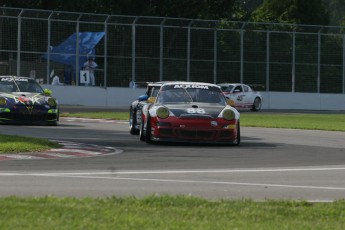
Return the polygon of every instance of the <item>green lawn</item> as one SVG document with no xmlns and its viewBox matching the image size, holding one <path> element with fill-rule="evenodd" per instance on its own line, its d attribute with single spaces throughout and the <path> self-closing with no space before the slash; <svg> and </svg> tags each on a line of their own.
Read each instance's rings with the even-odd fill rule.
<svg viewBox="0 0 345 230">
<path fill-rule="evenodd" d="M 86 118 L 92 118 L 103 119 L 122 120 L 128 120 L 129 118 L 129 112 L 83 112 L 79 113 L 63 113 L 59 115 L 62 117 L 69 117 Z"/>
<path fill-rule="evenodd" d="M 276 229 L 318 229 L 343 230 L 345 225 L 345 200 L 332 203 L 310 203 L 302 201 L 278 201 L 268 200 L 264 202 L 258 202 L 250 200 L 209 200 L 188 196 L 153 196 L 139 199 L 134 197 L 84 198 L 33 197 L 29 198 L 10 197 L 0 198 L 0 229 L 26 229 L 42 230 L 67 229 L 126 229 L 151 230 L 155 229 L 182 230 L 208 230 L 251 229 L 256 230 L 261 229 L 265 230 Z"/>
<path fill-rule="evenodd" d="M 241 113 L 241 126 L 254 127 L 277 128 L 303 129 L 316 130 L 343 131 L 345 131 L 345 114 L 274 114 L 252 113 Z"/>
<path fill-rule="evenodd" d="M 46 139 L 27 137 L 18 136 L 4 135 L 0 135 L 0 154 L 3 153 L 11 153 L 32 152 L 37 152 L 42 151 L 48 149 L 60 147 L 61 145 L 57 143 L 53 142 L 50 141 Z"/>
</svg>

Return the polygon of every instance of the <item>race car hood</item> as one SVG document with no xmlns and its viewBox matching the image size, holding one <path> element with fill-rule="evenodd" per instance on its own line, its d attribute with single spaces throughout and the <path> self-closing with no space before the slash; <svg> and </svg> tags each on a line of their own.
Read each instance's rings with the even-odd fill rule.
<svg viewBox="0 0 345 230">
<path fill-rule="evenodd" d="M 163 105 L 168 108 L 176 117 L 193 117 L 197 116 L 202 117 L 217 118 L 221 112 L 222 112 L 225 107 L 224 105 L 218 105 L 206 103 L 190 103 L 186 104 L 179 105 L 167 104 Z"/>
<path fill-rule="evenodd" d="M 15 93 L 0 93 L 0 97 L 2 97 L 6 99 L 7 103 L 14 105 L 42 105 L 47 103 L 47 99 L 50 98 L 40 93 L 18 92 L 13 92 Z"/>
</svg>

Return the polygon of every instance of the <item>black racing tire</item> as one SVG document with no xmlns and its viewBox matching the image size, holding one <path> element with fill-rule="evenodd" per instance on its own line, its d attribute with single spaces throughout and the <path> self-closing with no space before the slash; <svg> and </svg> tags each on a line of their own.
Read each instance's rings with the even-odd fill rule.
<svg viewBox="0 0 345 230">
<path fill-rule="evenodd" d="M 139 130 L 135 128 L 137 124 L 136 115 L 136 110 L 131 108 L 130 109 L 130 113 L 129 128 L 130 134 L 134 135 L 138 135 L 140 131 Z"/>
<path fill-rule="evenodd" d="M 241 140 L 240 124 L 240 123 L 239 120 L 236 126 L 237 132 L 236 138 L 233 142 L 233 146 L 234 145 L 238 146 L 240 144 Z"/>
<path fill-rule="evenodd" d="M 59 109 L 56 117 L 56 121 L 52 122 L 53 123 L 48 123 L 48 126 L 58 126 L 60 118 L 60 114 Z"/>
<path fill-rule="evenodd" d="M 143 120 L 140 126 L 140 130 L 139 133 L 140 141 L 145 141 L 146 139 L 145 135 L 144 134 L 144 123 Z"/>
<path fill-rule="evenodd" d="M 151 118 L 149 114 L 148 113 L 146 125 L 145 135 L 146 133 L 145 138 L 146 143 L 150 143 L 148 144 L 152 143 L 151 136 Z"/>
<path fill-rule="evenodd" d="M 251 111 L 252 110 L 253 111 L 257 111 L 261 110 L 262 102 L 261 98 L 257 97 L 254 99 L 254 101 L 252 107 Z"/>
</svg>

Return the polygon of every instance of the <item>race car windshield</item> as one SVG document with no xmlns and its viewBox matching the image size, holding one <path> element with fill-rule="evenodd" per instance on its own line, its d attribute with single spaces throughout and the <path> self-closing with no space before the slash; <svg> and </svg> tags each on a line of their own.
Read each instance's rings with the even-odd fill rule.
<svg viewBox="0 0 345 230">
<path fill-rule="evenodd" d="M 0 78 L 0 92 L 28 92 L 39 93 L 43 93 L 43 90 L 39 84 L 33 79 L 24 78 L 8 77 L 2 77 L 4 78 Z"/>
<path fill-rule="evenodd" d="M 174 87 L 170 85 L 162 88 L 158 95 L 157 102 L 166 104 L 173 103 L 189 103 L 193 102 L 210 103 L 216 103 L 221 105 L 225 105 L 226 103 L 225 99 L 220 89 L 216 87 L 204 87 L 196 88 L 190 87 L 192 88 L 186 87 Z"/>
<path fill-rule="evenodd" d="M 221 86 L 221 90 L 224 92 L 230 93 L 234 87 L 233 85 L 228 85 L 230 86 Z"/>
</svg>

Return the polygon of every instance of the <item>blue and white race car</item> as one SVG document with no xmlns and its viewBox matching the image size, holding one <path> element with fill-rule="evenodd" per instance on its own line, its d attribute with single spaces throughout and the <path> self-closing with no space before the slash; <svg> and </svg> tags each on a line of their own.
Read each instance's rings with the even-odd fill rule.
<svg viewBox="0 0 345 230">
<path fill-rule="evenodd" d="M 141 120 L 141 111 L 143 106 L 147 103 L 147 99 L 150 97 L 156 97 L 160 88 L 160 86 L 165 82 L 148 82 L 146 91 L 144 95 L 139 96 L 139 98 L 131 103 L 129 112 L 130 116 L 129 121 L 129 128 L 130 134 L 134 135 L 138 135 L 140 130 Z"/>
</svg>

